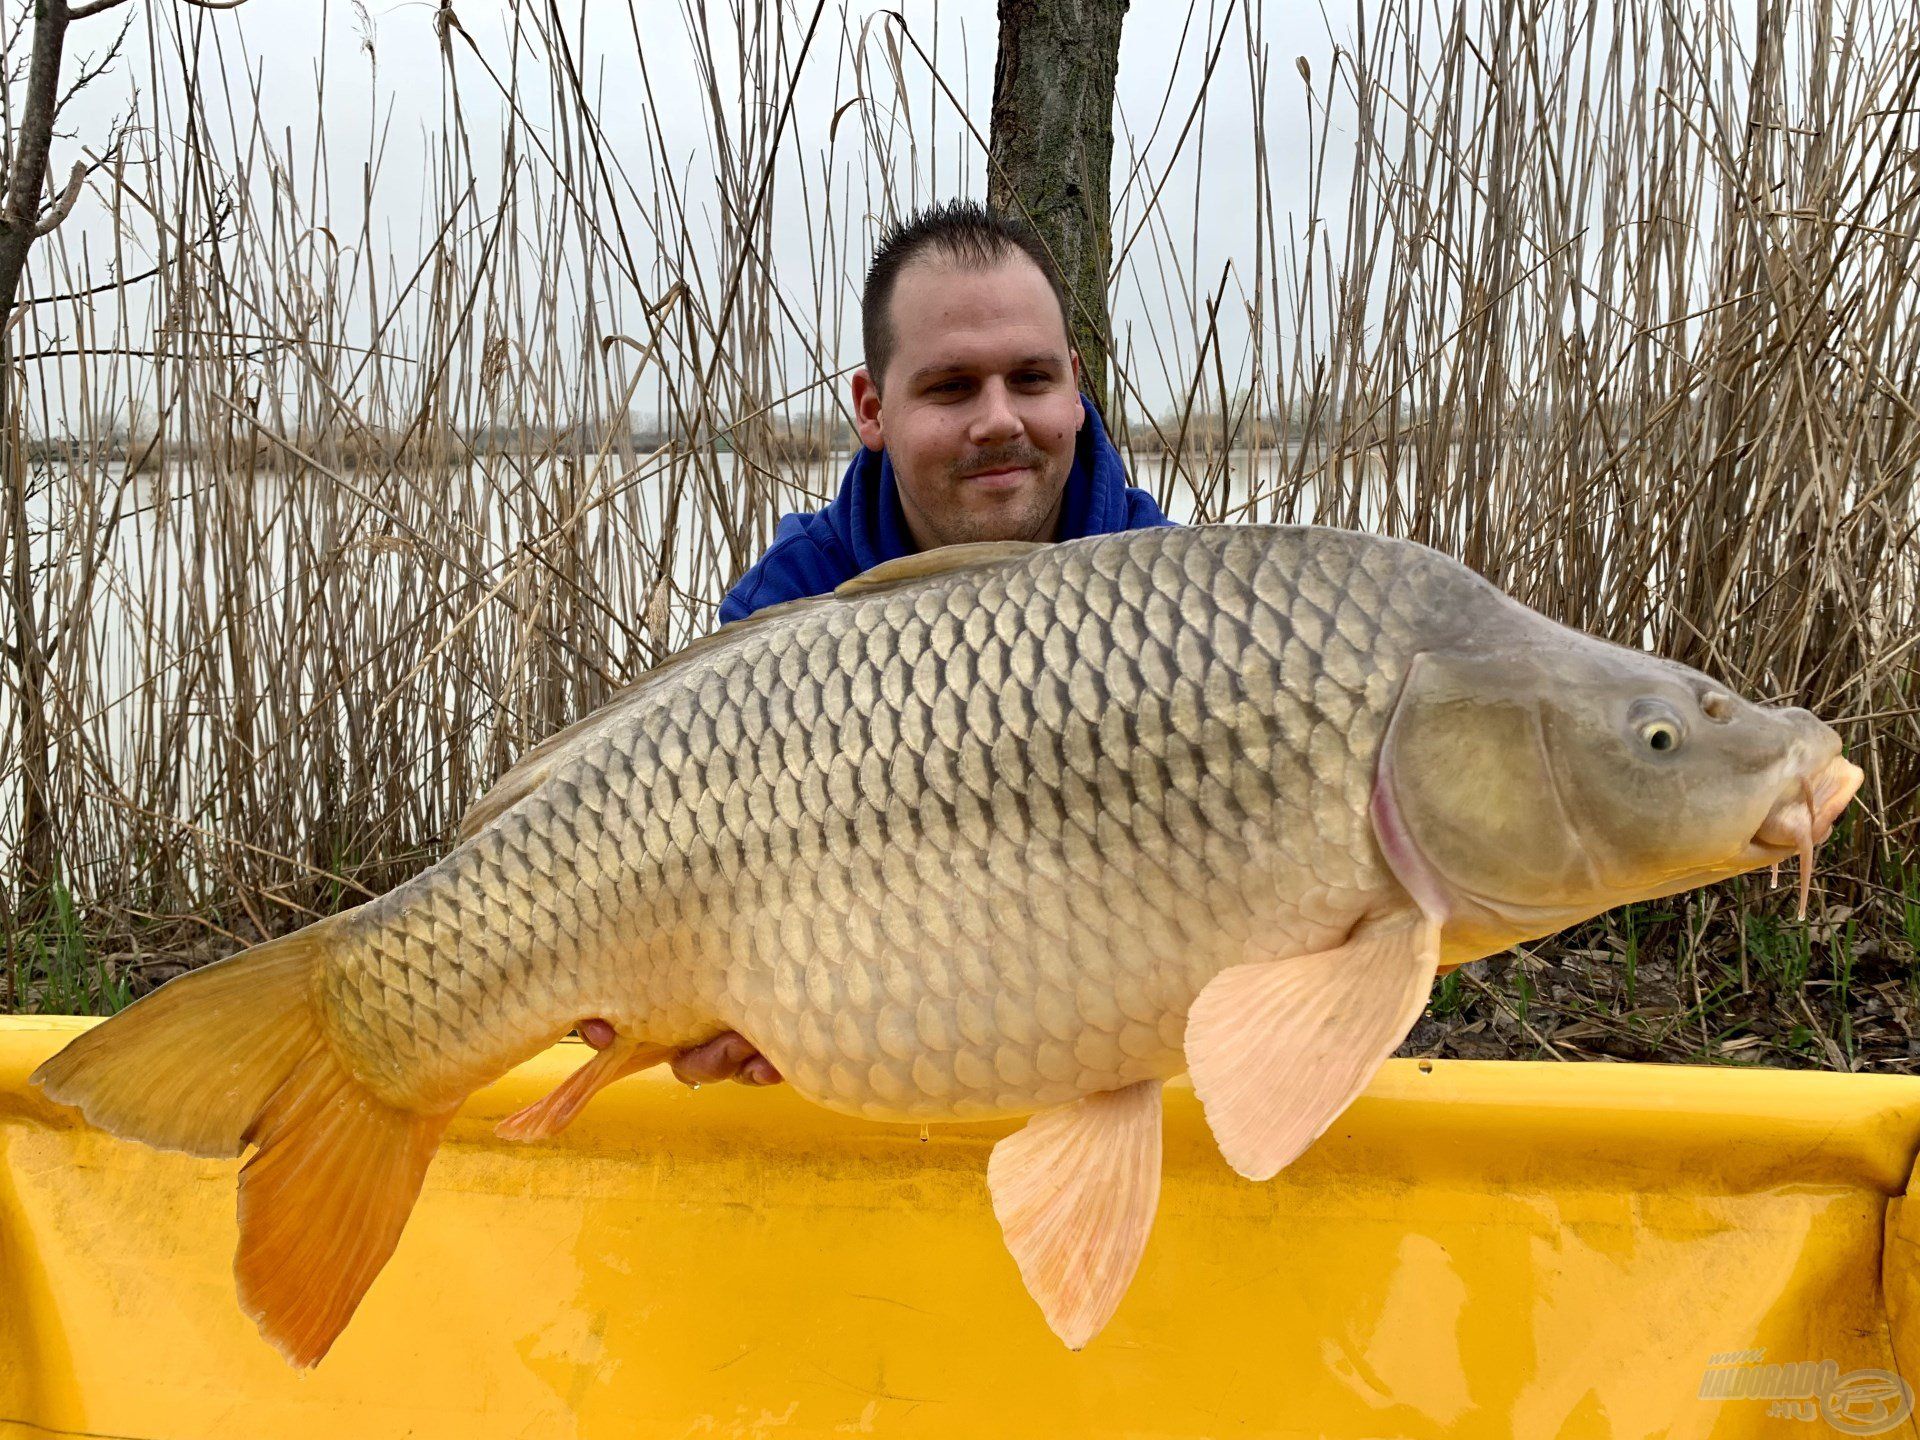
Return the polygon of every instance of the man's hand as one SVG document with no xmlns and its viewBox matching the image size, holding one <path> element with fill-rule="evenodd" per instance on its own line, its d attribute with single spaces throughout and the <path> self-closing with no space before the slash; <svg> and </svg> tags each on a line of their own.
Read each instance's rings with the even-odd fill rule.
<svg viewBox="0 0 1920 1440">
<path fill-rule="evenodd" d="M 779 1084 L 782 1078 L 771 1062 L 760 1055 L 745 1038 L 736 1032 L 728 1031 L 703 1044 L 679 1051 L 670 1064 L 676 1078 L 689 1085 L 717 1082 L 730 1079 L 752 1086 Z M 604 1049 L 616 1038 L 613 1026 L 602 1018 L 584 1020 L 578 1028 L 584 1040 L 593 1048 Z"/>
</svg>

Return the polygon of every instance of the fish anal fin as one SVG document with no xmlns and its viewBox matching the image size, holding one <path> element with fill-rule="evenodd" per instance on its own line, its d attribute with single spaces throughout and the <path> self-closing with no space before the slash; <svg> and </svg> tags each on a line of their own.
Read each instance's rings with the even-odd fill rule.
<svg viewBox="0 0 1920 1440">
<path fill-rule="evenodd" d="M 323 1044 L 318 1044 L 273 1098 L 248 1137 L 260 1147 L 241 1170 L 238 1200 L 239 1240 L 234 1270 L 241 1305 L 291 1364 L 309 1368 L 324 1356 L 391 1255 L 419 1193 L 426 1170 L 454 1110 L 424 1115 L 387 1104 L 357 1084 Z"/>
<path fill-rule="evenodd" d="M 546 1096 L 498 1122 L 494 1132 L 502 1138 L 518 1141 L 532 1141 L 548 1138 L 563 1131 L 599 1091 L 618 1080 L 666 1060 L 674 1053 L 671 1047 L 650 1044 L 620 1035 Z"/>
<path fill-rule="evenodd" d="M 1133 1279 L 1154 1219 L 1161 1180 L 1161 1081 L 1145 1080 L 1116 1091 L 1095 1094 L 1034 1116 L 1021 1130 L 997 1142 L 991 1154 L 987 1175 L 993 1207 L 1024 1283 L 1055 1333 L 1074 1351 L 1084 1347 L 1107 1323 Z"/>
<path fill-rule="evenodd" d="M 1189 1011 L 1185 1047 L 1190 1076 L 1217 1144 L 1232 1168 L 1249 1179 L 1268 1180 L 1307 1148 L 1360 1092 L 1411 1029 L 1427 1002 L 1439 959 L 1439 926 L 1421 913 L 1367 927 L 1336 949 L 1282 959 L 1255 960 L 1223 970 L 1204 987 Z"/>
</svg>

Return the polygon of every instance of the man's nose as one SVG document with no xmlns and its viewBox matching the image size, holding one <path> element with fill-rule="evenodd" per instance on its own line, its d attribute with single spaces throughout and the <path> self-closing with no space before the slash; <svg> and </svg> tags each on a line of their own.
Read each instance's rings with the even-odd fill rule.
<svg viewBox="0 0 1920 1440">
<path fill-rule="evenodd" d="M 1024 424 L 1012 402 L 1013 398 L 1006 384 L 997 378 L 990 378 L 980 388 L 970 428 L 970 439 L 977 445 L 1001 443 L 1020 435 Z"/>
</svg>

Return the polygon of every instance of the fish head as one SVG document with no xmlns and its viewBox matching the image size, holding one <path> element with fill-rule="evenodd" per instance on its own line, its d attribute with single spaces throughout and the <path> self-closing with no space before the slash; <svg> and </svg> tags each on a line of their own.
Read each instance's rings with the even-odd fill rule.
<svg viewBox="0 0 1920 1440">
<path fill-rule="evenodd" d="M 1556 628 L 1553 641 L 1423 654 L 1412 664 L 1383 746 L 1374 809 L 1376 833 L 1393 870 L 1430 912 L 1445 912 L 1453 937 L 1448 949 L 1484 953 L 1558 929 L 1622 903 L 1672 894 L 1800 855 L 1803 914 L 1812 853 L 1857 791 L 1863 773 L 1842 756 L 1839 735 L 1805 709 L 1753 705 L 1697 670 Z"/>
</svg>

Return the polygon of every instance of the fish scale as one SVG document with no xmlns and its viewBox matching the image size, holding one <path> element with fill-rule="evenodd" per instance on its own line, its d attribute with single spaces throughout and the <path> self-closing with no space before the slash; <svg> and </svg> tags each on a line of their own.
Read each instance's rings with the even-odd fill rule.
<svg viewBox="0 0 1920 1440">
<path fill-rule="evenodd" d="M 1259 931 L 1300 950 L 1333 943 L 1396 888 L 1365 825 L 1375 751 L 1406 662 L 1448 607 L 1511 603 L 1427 551 L 1338 532 L 1226 527 L 1112 536 L 814 605 L 754 624 L 661 681 L 651 703 L 612 713 L 539 788 L 434 868 L 357 912 L 323 979 L 336 1042 L 356 1076 L 392 1103 L 422 1108 L 454 1100 L 592 1013 L 649 1042 L 680 1046 L 737 1028 L 810 1100 L 869 1118 L 924 1120 L 1021 1113 L 1182 1069 L 1183 1018 L 1197 991 Z"/>
</svg>

